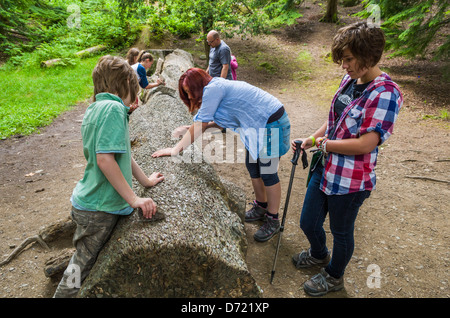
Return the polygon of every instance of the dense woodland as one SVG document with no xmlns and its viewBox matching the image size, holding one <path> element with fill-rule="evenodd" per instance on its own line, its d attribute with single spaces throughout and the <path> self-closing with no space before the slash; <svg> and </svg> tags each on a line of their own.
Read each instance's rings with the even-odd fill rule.
<svg viewBox="0 0 450 318">
<path fill-rule="evenodd" d="M 204 42 L 205 54 L 209 51 L 205 34 L 212 29 L 218 30 L 225 36 L 266 34 L 275 29 L 294 24 L 308 6 L 321 6 L 323 14 L 317 19 L 324 23 L 340 23 L 340 10 L 345 6 L 357 6 L 360 10 L 355 15 L 381 26 L 387 37 L 387 49 L 391 55 L 403 56 L 412 59 L 422 59 L 448 61 L 450 49 L 450 2 L 445 0 L 275 0 L 74 0 L 0 0 L 0 88 L 3 94 L 0 110 L 0 138 L 31 133 L 37 127 L 46 125 L 65 108 L 87 98 L 91 91 L 87 85 L 90 79 L 86 77 L 96 60 L 83 60 L 74 53 L 100 44 L 106 48 L 103 52 L 114 53 L 124 50 L 134 44 L 145 28 L 152 40 L 159 41 L 170 35 L 177 38 L 194 38 Z M 31 80 L 34 86 L 25 88 L 18 85 L 23 77 L 35 75 Z M 53 59 L 56 70 L 42 71 L 42 62 Z M 55 99 L 62 90 L 77 93 Z M 35 96 L 29 91 L 40 91 Z M 35 112 L 29 108 L 35 104 Z"/>
<path fill-rule="evenodd" d="M 220 30 L 228 36 L 238 33 L 260 34 L 270 32 L 271 29 L 295 23 L 302 13 L 302 6 L 308 5 L 307 0 L 251 0 L 247 1 L 231 0 L 166 0 L 160 1 L 150 0 L 0 0 L 0 49 L 3 59 L 9 59 L 12 64 L 22 64 L 24 55 L 35 52 L 37 60 L 56 57 L 69 58 L 74 51 L 101 44 L 118 49 L 133 43 L 143 26 L 148 25 L 154 38 L 162 37 L 166 31 L 180 37 L 187 37 L 200 34 L 200 39 L 204 38 L 204 33 L 213 28 Z M 388 36 L 388 49 L 395 49 L 397 54 L 412 57 L 430 55 L 436 58 L 449 58 L 450 37 L 442 31 L 448 28 L 450 20 L 449 2 L 445 0 L 362 0 L 364 10 L 357 14 L 363 17 L 373 17 L 374 22 L 379 23 Z M 324 7 L 324 14 L 321 21 L 335 23 L 339 21 L 339 7 L 360 4 L 359 0 L 325 0 L 315 2 Z M 430 45 L 438 40 L 438 47 Z"/>
</svg>

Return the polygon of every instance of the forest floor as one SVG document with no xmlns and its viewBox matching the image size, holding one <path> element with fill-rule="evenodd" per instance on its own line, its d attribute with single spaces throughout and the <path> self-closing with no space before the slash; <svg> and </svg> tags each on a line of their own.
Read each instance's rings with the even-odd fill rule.
<svg viewBox="0 0 450 318">
<path fill-rule="evenodd" d="M 345 289 L 325 296 L 345 298 L 446 298 L 450 297 L 449 282 L 449 236 L 448 199 L 450 195 L 450 148 L 448 143 L 450 130 L 449 120 L 440 115 L 441 110 L 449 111 L 449 99 L 450 83 L 442 81 L 442 63 L 438 62 L 383 58 L 381 66 L 400 86 L 405 100 L 392 136 L 380 148 L 377 166 L 377 188 L 361 207 L 355 226 L 355 251 L 344 276 Z M 69 198 L 76 183 L 82 176 L 85 166 L 80 131 L 83 114 L 90 101 L 86 101 L 59 116 L 50 126 L 41 129 L 40 133 L 0 141 L 0 261 L 7 257 L 25 238 L 37 234 L 42 227 L 67 218 L 70 210 Z M 283 102 L 291 121 L 291 139 L 309 136 L 326 120 L 330 102 L 344 72 L 329 60 L 328 54 L 332 38 L 338 28 L 355 19 L 350 16 L 357 9 L 349 8 L 340 10 L 341 26 L 316 22 L 320 16 L 315 8 L 305 8 L 299 23 L 265 36 L 225 39 L 239 61 L 238 79 L 246 81 L 271 93 Z M 307 171 L 297 168 L 273 283 L 269 284 L 278 237 L 264 243 L 254 241 L 253 236 L 259 224 L 245 224 L 248 241 L 247 261 L 249 269 L 266 298 L 306 298 L 302 284 L 320 269 L 296 270 L 290 256 L 310 247 L 299 227 L 299 219 L 304 196 Z M 0 298 L 46 298 L 52 296 L 58 281 L 45 277 L 43 270 L 45 262 L 70 244 L 69 239 L 46 250 L 37 244 L 32 244 L 9 263 L 0 268 Z M 224 164 L 215 164 L 216 171 L 245 190 L 247 201 L 252 203 L 253 195 L 250 181 L 243 163 Z M 279 173 L 282 184 L 282 211 L 292 165 L 289 153 L 281 159 Z M 167 48 L 177 47 L 188 51 L 201 52 L 195 38 L 163 44 Z M 302 71 L 292 76 L 292 63 L 302 63 Z M 326 221 L 327 241 L 331 250 L 333 241 Z M 200 66 L 204 66 L 199 54 L 194 54 L 195 62 Z M 377 271 L 380 280 L 372 280 L 369 276 Z M 277 66 L 269 72 L 266 66 Z M 308 58 L 299 58 L 306 51 Z"/>
</svg>

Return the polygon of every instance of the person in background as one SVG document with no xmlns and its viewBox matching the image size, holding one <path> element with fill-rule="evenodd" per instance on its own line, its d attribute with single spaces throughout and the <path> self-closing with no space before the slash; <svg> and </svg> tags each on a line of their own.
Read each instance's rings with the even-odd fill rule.
<svg viewBox="0 0 450 318">
<path fill-rule="evenodd" d="M 320 272 L 303 284 L 305 292 L 313 296 L 321 296 L 333 291 L 338 291 L 344 287 L 343 275 L 354 251 L 354 225 L 359 210 L 364 201 L 375 188 L 376 178 L 374 169 L 377 162 L 378 147 L 391 136 L 400 109 L 403 103 L 403 97 L 397 84 L 385 73 L 381 71 L 378 65 L 385 47 L 385 38 L 382 30 L 365 22 L 360 22 L 341 28 L 334 37 L 332 47 L 332 57 L 334 62 L 341 66 L 346 72 L 332 101 L 328 117 L 324 124 L 308 138 L 302 139 L 302 152 L 313 146 L 318 147 L 320 156 L 311 169 L 312 175 L 307 188 L 300 219 L 300 225 L 311 247 L 292 257 L 293 262 L 297 269 L 315 266 L 323 266 Z M 331 256 L 326 244 L 326 235 L 322 225 L 328 213 L 333 243 Z M 296 150 L 295 139 L 292 143 L 292 148 Z"/>
<path fill-rule="evenodd" d="M 206 71 L 212 77 L 221 77 L 227 79 L 232 80 L 232 74 L 230 65 L 231 61 L 231 51 L 229 47 L 220 37 L 219 33 L 215 30 L 211 30 L 207 35 L 207 44 L 211 47 L 209 57 L 209 63 L 208 67 Z"/>
<path fill-rule="evenodd" d="M 136 48 L 131 48 L 127 54 L 127 60 L 130 65 L 134 71 L 138 78 L 139 86 L 143 89 L 150 89 L 164 84 L 165 83 L 158 78 L 156 83 L 149 83 L 147 77 L 147 70 L 149 70 L 153 64 L 154 60 L 152 55 L 144 50 L 140 51 Z M 136 100 L 130 107 L 130 113 L 140 106 L 138 106 L 138 97 Z"/>
<path fill-rule="evenodd" d="M 236 71 L 238 67 L 238 63 L 236 57 L 233 55 L 231 55 L 231 61 L 230 65 L 232 74 L 232 78 L 233 80 L 237 80 L 237 75 Z"/>
</svg>

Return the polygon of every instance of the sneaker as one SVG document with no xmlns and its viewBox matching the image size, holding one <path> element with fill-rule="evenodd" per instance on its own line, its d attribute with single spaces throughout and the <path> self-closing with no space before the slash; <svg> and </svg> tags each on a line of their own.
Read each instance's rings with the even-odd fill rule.
<svg viewBox="0 0 450 318">
<path fill-rule="evenodd" d="M 267 211 L 268 210 L 260 206 L 254 200 L 254 202 L 250 204 L 253 204 L 253 207 L 249 210 L 245 212 L 245 222 L 251 222 L 261 220 L 265 221 L 265 216 Z"/>
<path fill-rule="evenodd" d="M 342 277 L 338 279 L 330 276 L 325 270 L 325 268 L 322 268 L 320 273 L 314 276 L 309 280 L 304 283 L 304 289 L 307 294 L 311 296 L 321 296 L 325 295 L 329 292 L 341 290 L 344 286 L 344 282 Z"/>
<path fill-rule="evenodd" d="M 292 260 L 294 264 L 297 269 L 303 268 L 307 268 L 318 265 L 321 266 L 325 266 L 329 263 L 330 259 L 330 252 L 328 252 L 328 256 L 323 259 L 318 259 L 311 256 L 310 249 L 306 250 L 308 251 L 303 251 L 299 254 L 295 254 L 292 258 Z"/>
<path fill-rule="evenodd" d="M 273 217 L 266 215 L 266 221 L 261 227 L 254 235 L 254 239 L 259 242 L 264 242 L 270 239 L 276 234 L 279 232 L 280 228 L 280 223 L 279 219 L 274 219 Z"/>
</svg>

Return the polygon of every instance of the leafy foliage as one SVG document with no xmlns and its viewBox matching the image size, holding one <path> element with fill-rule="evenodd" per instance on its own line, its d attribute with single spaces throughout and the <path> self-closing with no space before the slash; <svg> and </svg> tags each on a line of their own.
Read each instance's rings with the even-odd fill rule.
<svg viewBox="0 0 450 318">
<path fill-rule="evenodd" d="M 0 0 L 0 51 L 9 56 L 14 55 L 23 51 L 29 51 L 34 49 L 37 44 L 47 39 L 48 35 L 46 31 L 61 23 L 65 20 L 64 11 L 60 6 L 50 6 L 42 0 Z"/>
<path fill-rule="evenodd" d="M 16 65 L 25 64 L 39 65 L 42 60 L 56 58 L 73 59 L 73 53 L 102 43 L 112 49 L 122 48 L 133 42 L 136 38 L 140 27 L 145 19 L 147 7 L 133 10 L 133 16 L 124 21 L 119 7 L 119 3 L 115 0 L 72 0 L 68 1 L 60 0 L 0 0 L 0 49 L 4 57 L 10 57 L 10 64 Z"/>
<path fill-rule="evenodd" d="M 431 44 L 436 40 L 440 41 L 437 49 L 431 53 L 436 59 L 441 58 L 448 58 L 450 50 L 450 35 L 442 32 L 450 24 L 450 2 L 447 0 L 401 0 L 397 1 L 383 0 L 365 0 L 364 3 L 367 9 L 374 4 L 380 7 L 381 17 L 385 21 L 380 25 L 385 32 L 387 39 L 387 49 L 394 50 L 393 56 L 402 55 L 412 57 L 419 55 L 423 57 L 427 54 Z M 363 15 L 368 16 L 367 12 Z"/>
<path fill-rule="evenodd" d="M 253 34 L 268 33 L 270 29 L 293 23 L 301 16 L 296 6 L 304 0 L 249 0 L 245 1 L 233 0 L 166 0 L 160 1 L 150 0 L 151 12 L 149 10 L 148 22 L 153 31 L 153 35 L 157 38 L 163 36 L 164 32 L 168 31 L 180 37 L 187 37 L 194 33 L 200 33 L 200 38 L 205 41 L 205 54 L 209 51 L 206 41 L 206 35 L 211 28 L 220 31 L 228 37 L 238 34 Z M 144 0 L 117 0 L 124 15 L 128 14 L 132 9 L 144 4 Z"/>
</svg>

